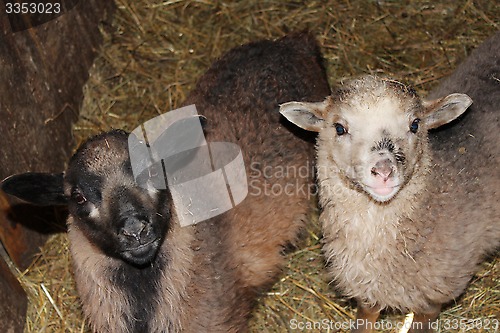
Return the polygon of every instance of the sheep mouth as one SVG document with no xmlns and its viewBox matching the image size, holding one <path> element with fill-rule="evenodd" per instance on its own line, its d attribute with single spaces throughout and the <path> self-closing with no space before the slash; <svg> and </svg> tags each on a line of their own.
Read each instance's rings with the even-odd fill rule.
<svg viewBox="0 0 500 333">
<path fill-rule="evenodd" d="M 123 252 L 130 251 L 140 251 L 145 248 L 146 248 L 155 243 L 159 242 L 160 238 L 155 238 L 150 241 L 140 245 L 134 248 L 131 248 L 123 251 Z"/>
<path fill-rule="evenodd" d="M 155 259 L 161 240 L 159 237 L 154 239 L 145 243 L 133 248 L 129 248 L 125 250 L 121 251 L 123 258 L 127 261 L 135 265 L 144 265 L 149 263 Z"/>
<path fill-rule="evenodd" d="M 362 183 L 362 185 L 366 192 L 375 200 L 381 202 L 386 202 L 392 199 L 398 192 L 401 186 L 401 184 L 396 184 L 388 186 L 372 186 Z"/>
</svg>

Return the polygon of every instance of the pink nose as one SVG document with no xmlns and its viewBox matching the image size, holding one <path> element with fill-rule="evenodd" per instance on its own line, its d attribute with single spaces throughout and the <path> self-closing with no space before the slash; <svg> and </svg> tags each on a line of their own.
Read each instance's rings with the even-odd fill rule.
<svg viewBox="0 0 500 333">
<path fill-rule="evenodd" d="M 389 159 L 383 159 L 385 160 L 378 161 L 375 165 L 371 170 L 371 172 L 373 176 L 382 178 L 384 182 L 388 180 L 391 176 L 394 170 L 393 169 L 393 164 L 391 160 Z"/>
</svg>

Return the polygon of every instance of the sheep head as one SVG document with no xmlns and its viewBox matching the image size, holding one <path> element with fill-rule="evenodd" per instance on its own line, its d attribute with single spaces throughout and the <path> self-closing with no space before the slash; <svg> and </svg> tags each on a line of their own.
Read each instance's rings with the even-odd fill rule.
<svg viewBox="0 0 500 333">
<path fill-rule="evenodd" d="M 167 190 L 157 190 L 147 184 L 147 178 L 144 184 L 138 184 L 132 173 L 128 149 L 128 133 L 116 130 L 93 137 L 82 145 L 72 157 L 64 174 L 42 173 L 30 173 L 11 176 L 2 182 L 2 190 L 26 201 L 41 205 L 67 205 L 69 211 L 68 228 L 78 228 L 91 243 L 107 255 L 124 261 L 132 265 L 140 267 L 150 264 L 154 259 L 171 223 L 171 198 Z"/>
<path fill-rule="evenodd" d="M 323 161 L 327 161 L 347 184 L 365 192 L 374 200 L 380 202 L 389 202 L 405 186 L 419 167 L 423 159 L 428 157 L 427 131 L 445 124 L 455 119 L 463 113 L 473 101 L 465 94 L 453 94 L 435 101 L 423 101 L 412 88 L 396 81 L 372 76 L 366 76 L 345 83 L 323 102 L 317 103 L 292 102 L 281 105 L 280 112 L 290 121 L 303 129 L 318 132 L 318 156 Z M 318 164 L 318 169 L 327 166 Z"/>
</svg>

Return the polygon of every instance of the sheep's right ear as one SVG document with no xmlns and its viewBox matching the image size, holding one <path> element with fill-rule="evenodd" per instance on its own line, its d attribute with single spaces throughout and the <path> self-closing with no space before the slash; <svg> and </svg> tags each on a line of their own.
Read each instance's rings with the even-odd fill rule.
<svg viewBox="0 0 500 333">
<path fill-rule="evenodd" d="M 11 176 L 3 180 L 0 187 L 3 191 L 20 199 L 33 204 L 42 206 L 59 205 L 63 205 L 67 204 L 67 199 L 64 195 L 63 186 L 63 173 L 24 173 Z"/>
<path fill-rule="evenodd" d="M 325 127 L 325 122 L 324 118 L 325 110 L 329 103 L 328 98 L 324 101 L 315 103 L 297 102 L 289 102 L 280 105 L 280 113 L 291 122 L 301 128 L 309 131 L 318 132 Z"/>
</svg>

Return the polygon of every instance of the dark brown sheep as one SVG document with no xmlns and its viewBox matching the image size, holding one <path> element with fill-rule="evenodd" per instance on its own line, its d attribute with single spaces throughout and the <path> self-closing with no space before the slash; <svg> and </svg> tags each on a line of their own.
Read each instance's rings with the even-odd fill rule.
<svg viewBox="0 0 500 333">
<path fill-rule="evenodd" d="M 319 101 L 330 93 L 316 41 L 308 33 L 292 34 L 277 41 L 262 41 L 235 48 L 215 63 L 200 80 L 184 105 L 195 104 L 199 112 L 206 117 L 206 140 L 238 143 L 242 151 L 250 188 L 247 198 L 232 210 L 206 221 L 186 227 L 180 227 L 169 191 L 145 189 L 137 185 L 132 175 L 126 132 L 113 131 L 91 138 L 76 152 L 64 174 L 27 174 L 14 176 L 3 182 L 3 190 L 37 204 L 67 204 L 69 208 L 68 231 L 76 281 L 85 314 L 93 330 L 97 332 L 244 332 L 257 295 L 274 282 L 282 267 L 284 249 L 296 243 L 310 208 L 309 185 L 313 182 L 311 173 L 301 178 L 295 173 L 273 173 L 284 166 L 299 168 L 311 165 L 312 141 L 307 139 L 307 133 L 287 129 L 280 121 L 279 104 L 289 100 Z M 287 187 L 289 192 L 275 190 Z M 218 193 L 205 193 L 209 197 Z"/>
<path fill-rule="evenodd" d="M 382 308 L 392 308 L 416 313 L 411 332 L 432 332 L 442 306 L 462 294 L 484 257 L 500 246 L 500 211 L 498 190 L 500 186 L 498 133 L 500 109 L 500 33 L 473 52 L 468 60 L 424 101 L 410 88 L 396 81 L 369 76 L 342 84 L 335 94 L 321 103 L 287 103 L 281 106 L 282 114 L 300 127 L 319 132 L 317 145 L 318 183 L 320 187 L 321 220 L 324 233 L 324 250 L 332 276 L 342 292 L 358 300 L 358 322 L 356 332 L 370 332 Z M 466 93 L 475 101 L 463 118 L 427 135 L 427 130 L 446 124 L 461 115 L 472 102 Z"/>
</svg>

